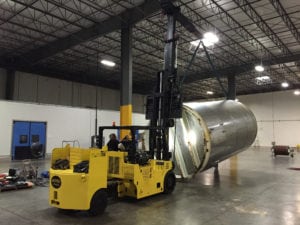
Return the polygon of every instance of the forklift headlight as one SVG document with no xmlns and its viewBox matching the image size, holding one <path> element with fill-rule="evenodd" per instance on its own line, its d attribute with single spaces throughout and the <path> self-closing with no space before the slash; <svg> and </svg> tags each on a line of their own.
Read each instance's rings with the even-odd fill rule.
<svg viewBox="0 0 300 225">
<path fill-rule="evenodd" d="M 60 177 L 57 176 L 53 176 L 51 179 L 51 184 L 53 187 L 57 189 L 61 187 L 61 181 Z"/>
</svg>

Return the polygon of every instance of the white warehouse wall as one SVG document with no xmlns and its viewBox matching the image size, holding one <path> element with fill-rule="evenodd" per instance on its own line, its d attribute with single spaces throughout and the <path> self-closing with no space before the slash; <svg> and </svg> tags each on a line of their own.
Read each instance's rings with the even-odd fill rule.
<svg viewBox="0 0 300 225">
<path fill-rule="evenodd" d="M 95 86 L 47 77 L 34 74 L 17 71 L 16 70 L 14 84 L 13 100 L 24 102 L 32 102 L 80 107 L 94 108 L 96 104 L 96 90 Z M 120 91 L 101 87 L 97 87 L 97 104 L 99 109 L 119 110 L 120 100 Z M 134 93 L 132 98 L 134 112 L 144 113 L 145 96 Z M 5 99 L 6 74 L 6 70 L 0 68 L 0 99 Z"/>
<path fill-rule="evenodd" d="M 237 98 L 252 110 L 257 120 L 258 128 L 258 134 L 256 139 L 254 145 L 259 146 L 271 146 L 271 142 L 274 141 L 279 145 L 286 145 L 295 146 L 300 143 L 300 96 L 294 95 L 292 90 L 288 90 L 290 91 L 285 91 L 239 96 Z"/>
<path fill-rule="evenodd" d="M 94 133 L 95 123 L 95 110 L 91 109 L 49 105 L 3 101 L 0 101 L 0 122 L 1 126 L 0 137 L 0 156 L 11 155 L 11 150 L 13 127 L 13 120 L 28 121 L 34 121 L 47 122 L 46 141 L 46 152 L 51 153 L 52 149 L 56 147 L 61 147 L 62 143 L 62 140 L 78 140 L 81 147 L 89 147 L 91 138 Z M 98 110 L 98 126 L 103 125 L 111 125 L 113 121 L 119 122 L 119 111 L 103 110 Z M 133 113 L 133 123 L 136 125 L 145 125 L 145 117 L 143 114 Z"/>
<path fill-rule="evenodd" d="M 300 143 L 300 96 L 293 95 L 293 91 L 280 91 L 282 92 L 265 93 L 250 95 L 238 96 L 238 99 L 250 108 L 254 113 L 257 119 L 258 125 L 258 134 L 254 145 L 261 146 L 270 146 L 273 140 L 278 144 L 294 146 Z M 56 79 L 17 71 L 16 73 L 14 89 L 14 100 L 20 101 L 44 103 L 49 104 L 91 108 L 95 107 L 96 90 L 94 86 Z M 113 110 L 118 111 L 119 107 L 120 96 L 119 91 L 100 87 L 98 87 L 97 102 L 99 109 Z M 133 110 L 137 112 L 145 113 L 145 96 L 133 94 Z M 0 68 L 0 99 L 5 97 L 6 71 Z"/>
</svg>

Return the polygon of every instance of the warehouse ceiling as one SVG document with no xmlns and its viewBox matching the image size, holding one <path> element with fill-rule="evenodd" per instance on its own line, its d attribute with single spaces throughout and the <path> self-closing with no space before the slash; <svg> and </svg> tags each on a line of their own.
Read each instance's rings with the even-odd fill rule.
<svg viewBox="0 0 300 225">
<path fill-rule="evenodd" d="M 149 94 L 154 86 L 157 72 L 163 68 L 163 59 L 164 41 L 166 29 L 166 17 L 162 14 L 159 2 L 155 0 L 49 0 L 0 0 L 0 66 L 10 69 L 26 71 L 68 80 L 119 89 L 120 75 L 120 61 L 121 51 L 120 36 L 122 25 L 130 23 L 133 27 L 133 93 Z M 300 88 L 300 2 L 295 0 L 180 0 L 173 3 L 181 8 L 181 12 L 195 24 L 201 32 L 214 32 L 220 40 L 213 45 L 207 47 L 211 59 L 216 69 L 214 73 L 202 48 L 198 49 L 193 65 L 187 68 L 196 47 L 189 43 L 198 39 L 178 24 L 177 28 L 178 44 L 178 76 L 184 76 L 183 92 L 185 100 L 190 100 L 224 96 L 221 88 L 215 77 L 216 73 L 220 75 L 223 85 L 227 87 L 227 75 L 236 75 L 237 94 L 249 94 L 282 90 L 281 83 L 288 82 L 290 86 L 284 89 Z M 108 59 L 116 62 L 116 67 L 108 68 L 98 62 L 103 59 Z M 254 66 L 258 64 L 262 64 L 266 69 L 262 72 L 256 72 Z M 269 79 L 256 79 L 259 77 L 269 77 Z M 212 91 L 213 95 L 208 95 L 206 91 Z"/>
</svg>

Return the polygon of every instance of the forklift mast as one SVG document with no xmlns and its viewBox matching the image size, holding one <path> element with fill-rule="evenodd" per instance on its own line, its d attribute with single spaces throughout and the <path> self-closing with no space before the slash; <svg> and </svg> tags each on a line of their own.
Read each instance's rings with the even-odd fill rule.
<svg viewBox="0 0 300 225">
<path fill-rule="evenodd" d="M 158 159 L 169 160 L 171 156 L 168 143 L 169 137 L 169 128 L 174 126 L 174 118 L 182 118 L 182 100 L 177 78 L 177 51 L 176 47 L 177 43 L 176 30 L 176 16 L 179 12 L 179 7 L 175 7 L 170 1 L 161 1 L 161 6 L 164 12 L 167 16 L 167 29 L 164 52 L 164 67 L 162 71 L 158 72 L 156 86 L 153 94 L 147 97 L 146 115 L 146 119 L 150 119 L 150 127 L 159 127 L 163 129 L 150 130 L 149 143 L 149 151 L 150 157 Z"/>
</svg>

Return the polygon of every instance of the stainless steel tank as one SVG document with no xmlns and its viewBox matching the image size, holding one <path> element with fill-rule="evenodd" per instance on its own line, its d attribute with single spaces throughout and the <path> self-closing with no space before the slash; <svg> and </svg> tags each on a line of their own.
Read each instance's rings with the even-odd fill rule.
<svg viewBox="0 0 300 225">
<path fill-rule="evenodd" d="M 257 132 L 257 125 L 256 120 L 252 112 L 245 106 L 242 103 L 231 100 L 198 103 L 197 102 L 184 104 L 182 118 L 176 120 L 175 127 L 170 130 L 170 139 L 169 143 L 170 149 L 173 153 L 175 164 L 175 174 L 185 178 L 190 177 L 198 171 L 202 171 L 217 165 L 220 162 L 248 148 L 254 142 Z"/>
</svg>

